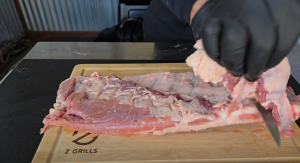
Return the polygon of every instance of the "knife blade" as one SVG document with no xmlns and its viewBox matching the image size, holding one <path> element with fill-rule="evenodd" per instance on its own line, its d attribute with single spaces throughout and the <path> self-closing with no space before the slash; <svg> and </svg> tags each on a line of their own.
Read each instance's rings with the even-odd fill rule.
<svg viewBox="0 0 300 163">
<path fill-rule="evenodd" d="M 280 139 L 280 135 L 278 127 L 276 122 L 271 112 L 267 110 L 258 102 L 256 102 L 252 99 L 249 100 L 256 106 L 256 107 L 265 123 L 267 127 L 273 138 L 278 146 L 279 148 L 281 143 Z"/>
</svg>

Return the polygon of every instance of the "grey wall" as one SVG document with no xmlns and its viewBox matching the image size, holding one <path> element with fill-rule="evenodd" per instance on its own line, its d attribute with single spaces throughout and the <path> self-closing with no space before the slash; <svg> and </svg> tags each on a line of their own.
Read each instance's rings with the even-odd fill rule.
<svg viewBox="0 0 300 163">
<path fill-rule="evenodd" d="M 113 26 L 118 23 L 118 8 L 119 0 L 19 0 L 27 25 L 29 30 L 36 31 L 99 31 L 105 28 Z"/>
<path fill-rule="evenodd" d="M 14 4 L 13 0 L 0 0 L 0 45 L 3 41 L 8 40 L 13 40 L 13 41 L 19 37 L 24 31 L 17 12 Z M 4 47 L 3 50 L 5 49 Z"/>
</svg>

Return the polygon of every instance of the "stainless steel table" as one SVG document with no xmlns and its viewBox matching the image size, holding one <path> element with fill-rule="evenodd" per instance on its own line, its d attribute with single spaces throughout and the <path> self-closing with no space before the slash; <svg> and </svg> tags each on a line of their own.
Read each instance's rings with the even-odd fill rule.
<svg viewBox="0 0 300 163">
<path fill-rule="evenodd" d="M 192 54 L 194 50 L 193 43 L 184 44 L 176 43 L 131 43 L 98 43 L 76 42 L 70 42 L 72 43 L 64 42 L 40 42 L 29 52 L 25 59 L 78 59 L 85 60 L 90 59 L 113 60 L 119 59 L 126 60 L 172 60 L 176 61 L 180 60 L 184 61 L 186 56 Z M 291 66 L 291 72 L 293 76 L 300 83 L 300 44 L 296 43 L 294 47 L 288 56 Z"/>
<path fill-rule="evenodd" d="M 118 43 L 82 42 L 39 42 L 26 56 L 24 59 L 75 59 L 86 60 L 90 59 L 113 60 L 171 60 L 175 61 L 180 60 L 184 61 L 186 57 L 194 52 L 193 43 Z"/>
</svg>

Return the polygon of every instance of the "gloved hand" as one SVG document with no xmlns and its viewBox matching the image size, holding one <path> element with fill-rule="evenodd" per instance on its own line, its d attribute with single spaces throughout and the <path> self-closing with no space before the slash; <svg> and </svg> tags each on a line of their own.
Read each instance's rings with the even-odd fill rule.
<svg viewBox="0 0 300 163">
<path fill-rule="evenodd" d="M 203 39 L 203 44 L 206 51 L 209 56 L 223 66 L 233 75 L 239 77 L 245 75 L 246 80 L 253 81 L 258 79 L 263 72 L 276 66 L 289 52 L 295 44 L 300 34 L 300 0 L 209 0 L 196 14 L 192 19 L 191 26 L 196 40 Z"/>
</svg>

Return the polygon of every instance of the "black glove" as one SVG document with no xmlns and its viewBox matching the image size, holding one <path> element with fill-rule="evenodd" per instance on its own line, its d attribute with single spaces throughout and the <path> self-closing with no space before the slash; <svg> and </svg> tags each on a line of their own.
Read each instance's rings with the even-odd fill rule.
<svg viewBox="0 0 300 163">
<path fill-rule="evenodd" d="M 245 75 L 246 80 L 253 81 L 258 79 L 263 72 L 279 64 L 284 57 L 286 57 L 289 52 L 295 44 L 300 34 L 300 0 L 210 0 L 197 12 L 192 21 L 191 26 L 196 40 L 203 38 L 204 48 L 209 56 L 227 69 L 233 75 L 239 77 Z"/>
</svg>

